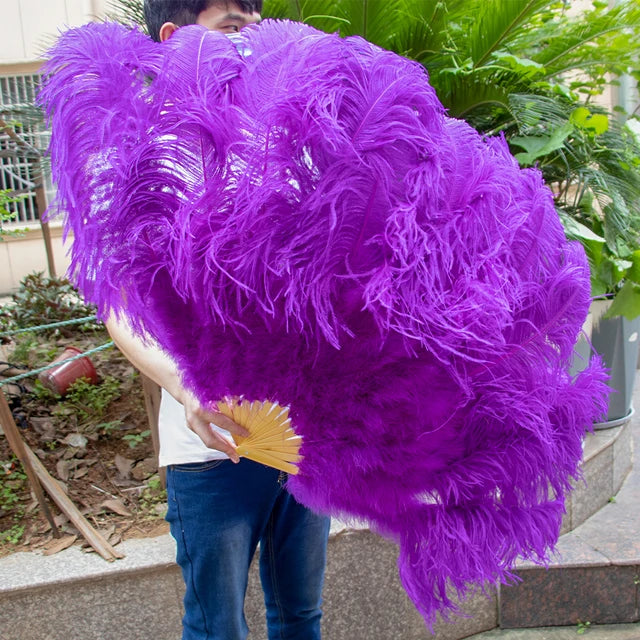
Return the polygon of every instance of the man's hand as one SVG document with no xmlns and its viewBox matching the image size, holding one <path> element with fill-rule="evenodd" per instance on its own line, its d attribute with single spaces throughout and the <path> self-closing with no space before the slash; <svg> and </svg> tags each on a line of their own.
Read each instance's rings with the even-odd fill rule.
<svg viewBox="0 0 640 640">
<path fill-rule="evenodd" d="M 193 394 L 189 392 L 183 387 L 176 363 L 150 338 L 144 340 L 133 332 L 127 321 L 123 318 L 118 320 L 114 316 L 110 316 L 105 323 L 111 336 L 119 348 L 129 361 L 147 376 L 169 392 L 174 398 L 184 406 L 187 424 L 201 439 L 207 447 L 221 451 L 228 455 L 233 462 L 239 462 L 239 457 L 235 451 L 235 445 L 212 427 L 212 423 L 219 427 L 239 436 L 249 436 L 248 431 L 227 417 L 215 410 L 214 405 L 203 407 Z"/>
<path fill-rule="evenodd" d="M 226 430 L 235 435 L 246 437 L 249 435 L 249 431 L 213 408 L 204 408 L 194 396 L 189 393 L 184 398 L 182 403 L 185 408 L 186 421 L 190 429 L 196 433 L 207 447 L 218 450 L 226 454 L 235 463 L 239 463 L 239 457 L 235 450 L 235 444 L 214 429 L 211 424 Z"/>
</svg>

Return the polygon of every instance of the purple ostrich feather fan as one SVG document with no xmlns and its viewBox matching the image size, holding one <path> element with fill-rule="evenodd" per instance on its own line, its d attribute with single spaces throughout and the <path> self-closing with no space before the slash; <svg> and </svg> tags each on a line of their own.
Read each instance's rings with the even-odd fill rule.
<svg viewBox="0 0 640 640">
<path fill-rule="evenodd" d="M 580 245 L 566 241 L 550 194 L 537 170 L 521 170 L 502 139 L 484 139 L 464 123 L 447 117 L 421 66 L 356 38 L 342 39 L 296 23 L 268 21 L 235 39 L 194 26 L 182 28 L 164 45 L 115 24 L 93 24 L 65 33 L 51 52 L 41 97 L 53 125 L 51 152 L 58 193 L 57 205 L 74 234 L 71 274 L 87 298 L 103 313 L 125 314 L 137 329 L 149 332 L 178 362 L 185 382 L 203 402 L 233 395 L 288 404 L 294 427 L 303 438 L 301 472 L 288 480 L 287 489 L 310 508 L 341 517 L 361 519 L 398 544 L 402 584 L 426 620 L 454 608 L 450 593 L 508 578 L 517 556 L 544 562 L 557 540 L 565 497 L 578 471 L 583 433 L 604 410 L 607 394 L 602 366 L 595 360 L 575 376 L 569 373 L 574 347 L 590 303 L 588 266 Z"/>
</svg>

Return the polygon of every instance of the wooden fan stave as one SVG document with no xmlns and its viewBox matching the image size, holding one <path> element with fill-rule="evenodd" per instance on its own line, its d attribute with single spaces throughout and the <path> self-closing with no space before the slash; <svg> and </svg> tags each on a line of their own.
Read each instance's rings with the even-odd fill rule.
<svg viewBox="0 0 640 640">
<path fill-rule="evenodd" d="M 288 409 L 270 401 L 249 401 L 238 397 L 218 402 L 218 410 L 238 424 L 248 429 L 251 435 L 245 437 L 233 435 L 238 455 L 294 475 L 300 472 L 297 465 L 302 459 L 299 453 L 302 438 L 296 434 L 291 426 Z"/>
</svg>

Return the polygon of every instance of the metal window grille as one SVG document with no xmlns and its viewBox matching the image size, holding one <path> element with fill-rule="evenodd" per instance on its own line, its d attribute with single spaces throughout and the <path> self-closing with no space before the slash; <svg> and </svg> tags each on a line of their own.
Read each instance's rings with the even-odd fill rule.
<svg viewBox="0 0 640 640">
<path fill-rule="evenodd" d="M 0 116 L 15 129 L 19 136 L 31 145 L 42 151 L 47 147 L 49 135 L 45 128 L 43 118 L 35 107 L 36 96 L 40 80 L 39 74 L 26 74 L 24 75 L 0 76 Z M 41 179 L 36 169 L 37 161 L 27 155 L 5 132 L 0 137 L 0 189 L 9 191 L 13 194 L 27 194 L 24 198 L 7 206 L 8 209 L 16 214 L 14 221 L 6 226 L 22 226 L 38 221 L 42 212 L 38 211 L 35 195 L 36 181 Z M 45 186 L 48 201 L 54 194 L 49 173 L 43 166 Z"/>
</svg>

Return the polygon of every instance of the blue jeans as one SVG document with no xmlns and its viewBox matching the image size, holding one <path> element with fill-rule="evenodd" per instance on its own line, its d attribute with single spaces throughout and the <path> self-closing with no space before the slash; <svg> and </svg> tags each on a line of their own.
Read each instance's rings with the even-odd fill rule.
<svg viewBox="0 0 640 640">
<path fill-rule="evenodd" d="M 242 458 L 239 464 L 224 460 L 172 466 L 167 469 L 168 521 L 177 544 L 177 561 L 181 568 L 186 587 L 183 626 L 183 640 L 245 640 L 248 630 L 243 609 L 250 562 L 260 541 L 260 575 L 265 597 L 269 640 L 316 640 L 320 639 L 321 598 L 330 518 L 315 514 L 295 501 L 283 487 L 286 474 Z"/>
</svg>

